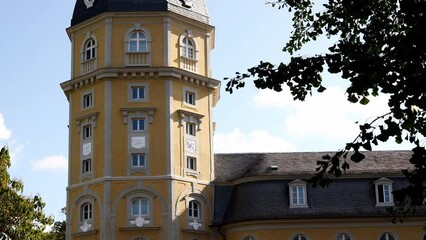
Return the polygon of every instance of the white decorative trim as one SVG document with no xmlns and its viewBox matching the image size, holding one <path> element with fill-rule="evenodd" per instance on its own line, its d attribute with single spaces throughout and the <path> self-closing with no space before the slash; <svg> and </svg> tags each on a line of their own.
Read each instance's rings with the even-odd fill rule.
<svg viewBox="0 0 426 240">
<path fill-rule="evenodd" d="M 96 0 L 84 0 L 84 2 L 87 8 L 91 8 L 93 5 L 95 1 Z"/>
</svg>

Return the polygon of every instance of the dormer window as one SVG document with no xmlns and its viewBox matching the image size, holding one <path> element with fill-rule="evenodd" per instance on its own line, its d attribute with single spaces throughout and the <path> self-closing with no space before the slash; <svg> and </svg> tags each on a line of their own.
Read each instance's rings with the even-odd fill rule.
<svg viewBox="0 0 426 240">
<path fill-rule="evenodd" d="M 307 200 L 306 182 L 305 182 L 301 180 L 295 180 L 289 183 L 289 194 L 290 198 L 289 200 L 290 204 L 289 208 L 297 208 L 308 207 Z"/>
<path fill-rule="evenodd" d="M 394 205 L 392 192 L 393 190 L 392 185 L 392 181 L 386 178 L 382 178 L 374 182 L 375 184 L 376 202 L 376 206 L 392 206 Z"/>
</svg>

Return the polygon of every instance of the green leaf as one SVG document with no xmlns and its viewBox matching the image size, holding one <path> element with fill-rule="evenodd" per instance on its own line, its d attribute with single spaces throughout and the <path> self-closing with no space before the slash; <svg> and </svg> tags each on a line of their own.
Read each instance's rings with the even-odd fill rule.
<svg viewBox="0 0 426 240">
<path fill-rule="evenodd" d="M 364 97 L 363 97 L 360 102 L 362 105 L 367 105 L 370 101 L 368 98 Z"/>
</svg>

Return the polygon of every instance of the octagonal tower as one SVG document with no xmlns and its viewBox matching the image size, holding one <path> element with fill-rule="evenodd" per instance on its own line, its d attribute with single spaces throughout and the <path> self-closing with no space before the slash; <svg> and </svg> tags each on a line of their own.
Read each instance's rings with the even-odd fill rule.
<svg viewBox="0 0 426 240">
<path fill-rule="evenodd" d="M 219 98 L 220 82 L 211 78 L 210 53 L 214 46 L 214 28 L 210 24 L 205 0 L 77 0 L 70 26 L 67 30 L 71 43 L 72 58 L 71 79 L 60 84 L 69 102 L 69 167 L 67 195 L 67 239 L 133 240 L 138 239 L 212 239 L 211 233 L 208 226 L 211 222 L 213 207 L 213 189 L 211 185 L 214 175 L 212 140 L 213 131 L 212 110 Z"/>
</svg>

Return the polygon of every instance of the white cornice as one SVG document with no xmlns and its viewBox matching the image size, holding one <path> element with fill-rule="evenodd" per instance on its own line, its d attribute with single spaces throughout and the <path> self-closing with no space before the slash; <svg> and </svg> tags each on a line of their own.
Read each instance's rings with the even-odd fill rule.
<svg viewBox="0 0 426 240">
<path fill-rule="evenodd" d="M 186 182 L 199 184 L 201 185 L 212 186 L 212 183 L 208 181 L 190 179 L 178 176 L 172 175 L 174 176 L 162 175 L 159 175 L 155 176 L 133 176 L 111 177 L 107 177 L 99 178 L 84 182 L 72 185 L 67 187 L 67 190 L 77 189 L 78 188 L 85 187 L 96 184 L 106 182 L 111 182 L 118 181 L 116 182 L 125 181 L 135 181 L 135 180 L 139 181 L 160 180 L 174 180 Z"/>
<path fill-rule="evenodd" d="M 178 79 L 182 81 L 187 82 L 209 88 L 214 89 L 218 89 L 220 86 L 220 81 L 215 79 L 203 76 L 186 71 L 178 68 L 172 67 L 143 67 L 139 68 L 102 68 L 88 74 L 84 75 L 78 77 L 64 82 L 60 84 L 62 89 L 66 93 L 69 91 L 91 84 L 97 81 L 101 81 L 105 79 L 109 80 L 120 77 L 125 78 L 136 78 L 136 77 L 144 79 L 155 77 L 168 79 L 169 78 Z"/>
</svg>

